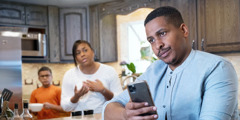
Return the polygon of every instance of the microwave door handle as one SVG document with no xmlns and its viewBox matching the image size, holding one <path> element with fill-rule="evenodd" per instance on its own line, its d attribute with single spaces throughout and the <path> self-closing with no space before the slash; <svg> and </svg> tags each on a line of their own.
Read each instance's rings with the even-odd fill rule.
<svg viewBox="0 0 240 120">
<path fill-rule="evenodd" d="M 40 34 L 38 34 L 38 41 L 39 47 L 39 51 L 38 55 L 42 56 L 44 54 L 42 53 L 43 47 L 44 45 L 42 41 L 43 41 L 42 35 Z"/>
<path fill-rule="evenodd" d="M 42 56 L 46 56 L 46 35 L 45 34 L 41 34 L 43 35 L 39 35 L 41 36 L 40 41 L 41 41 L 40 46 L 41 44 L 41 52 Z"/>
<path fill-rule="evenodd" d="M 46 50 L 45 46 L 47 45 L 45 45 L 46 43 L 45 35 L 39 34 L 38 38 L 39 42 L 39 47 L 40 55 L 42 56 L 46 56 L 46 53 L 45 55 L 46 52 L 45 53 Z"/>
<path fill-rule="evenodd" d="M 46 45 L 47 47 L 46 42 L 46 37 L 47 39 L 46 34 L 44 34 L 43 37 L 43 55 L 46 56 Z"/>
</svg>

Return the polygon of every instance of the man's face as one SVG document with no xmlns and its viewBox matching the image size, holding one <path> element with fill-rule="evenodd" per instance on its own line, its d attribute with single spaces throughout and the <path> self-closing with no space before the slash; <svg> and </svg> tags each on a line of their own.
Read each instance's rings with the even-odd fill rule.
<svg viewBox="0 0 240 120">
<path fill-rule="evenodd" d="M 167 23 L 167 22 L 164 16 L 159 17 L 155 18 L 147 23 L 145 27 L 147 38 L 147 39 L 150 43 L 153 51 L 158 58 L 162 60 L 166 63 L 173 69 L 174 69 L 182 63 L 188 55 L 189 52 L 190 54 L 191 49 L 190 45 L 187 39 L 188 35 L 188 30 L 186 25 L 181 23 L 181 27 L 177 27 L 172 24 Z"/>
<path fill-rule="evenodd" d="M 46 70 L 47 71 L 43 71 L 39 72 L 39 81 L 42 83 L 43 87 L 49 87 L 51 85 L 52 81 L 52 76 L 50 72 Z"/>
</svg>

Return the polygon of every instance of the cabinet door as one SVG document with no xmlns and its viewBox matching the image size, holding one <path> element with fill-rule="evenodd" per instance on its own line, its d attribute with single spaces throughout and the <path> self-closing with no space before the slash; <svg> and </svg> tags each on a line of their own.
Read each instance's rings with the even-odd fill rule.
<svg viewBox="0 0 240 120">
<path fill-rule="evenodd" d="M 188 27 L 189 31 L 189 44 L 191 44 L 193 49 L 197 49 L 197 19 L 197 14 L 196 9 L 197 1 L 195 0 L 162 0 L 161 2 L 160 0 L 160 5 L 163 6 L 172 6 L 176 8 L 181 12 L 184 22 Z"/>
<path fill-rule="evenodd" d="M 39 6 L 34 6 L 30 5 L 32 6 L 26 6 L 26 24 L 29 25 L 33 25 L 46 26 L 47 24 L 47 7 Z"/>
<path fill-rule="evenodd" d="M 24 6 L 20 5 L 19 5 L 0 3 L 0 23 L 13 24 L 25 24 L 25 17 Z"/>
<path fill-rule="evenodd" d="M 79 8 L 75 9 L 60 9 L 60 31 L 61 55 L 61 60 L 73 60 L 72 53 L 72 47 L 75 41 L 78 40 L 84 40 L 88 41 L 87 36 L 87 20 L 86 9 L 82 8 Z"/>
<path fill-rule="evenodd" d="M 59 27 L 59 9 L 57 7 L 53 6 L 48 6 L 48 19 L 49 17 L 48 21 L 49 27 L 48 25 L 49 33 L 49 46 L 50 46 L 49 48 L 50 62 L 60 62 L 60 44 Z"/>
<path fill-rule="evenodd" d="M 104 17 L 100 20 L 100 45 L 99 45 L 101 49 L 100 50 L 100 62 L 110 62 L 117 61 L 117 43 L 116 38 L 117 40 L 116 27 L 116 15 L 112 14 L 113 15 L 108 15 Z"/>
<path fill-rule="evenodd" d="M 103 17 L 99 17 L 99 10 L 98 6 L 93 6 L 91 7 L 90 8 L 90 36 L 91 44 L 95 51 L 95 59 L 96 61 L 105 62 L 112 62 L 117 61 L 117 44 L 116 21 L 116 15 L 114 14 L 106 15 Z"/>
<path fill-rule="evenodd" d="M 199 26 L 199 39 L 201 43 L 202 41 L 202 47 L 200 44 L 201 50 L 202 50 L 215 53 L 216 52 L 225 52 L 240 51 L 240 22 L 239 15 L 240 17 L 239 6 L 239 0 L 199 0 L 199 7 L 198 9 L 200 13 L 199 14 L 200 25 Z"/>
</svg>

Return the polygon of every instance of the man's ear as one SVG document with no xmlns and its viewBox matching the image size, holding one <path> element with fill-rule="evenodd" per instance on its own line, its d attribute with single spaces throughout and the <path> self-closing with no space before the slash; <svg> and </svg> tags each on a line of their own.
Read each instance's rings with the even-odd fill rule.
<svg viewBox="0 0 240 120">
<path fill-rule="evenodd" d="M 180 28 L 183 33 L 184 37 L 188 37 L 189 33 L 188 28 L 186 25 L 187 24 L 182 23 L 180 26 Z"/>
</svg>

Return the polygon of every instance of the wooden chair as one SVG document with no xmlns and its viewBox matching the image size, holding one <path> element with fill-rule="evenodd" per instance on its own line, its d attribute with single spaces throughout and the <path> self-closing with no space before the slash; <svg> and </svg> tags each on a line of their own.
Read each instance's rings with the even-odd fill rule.
<svg viewBox="0 0 240 120">
<path fill-rule="evenodd" d="M 134 75 L 131 75 L 127 76 L 122 76 L 121 85 L 122 85 L 122 89 L 125 90 L 127 88 L 127 84 L 135 81 L 135 79 L 139 76 Z"/>
</svg>

